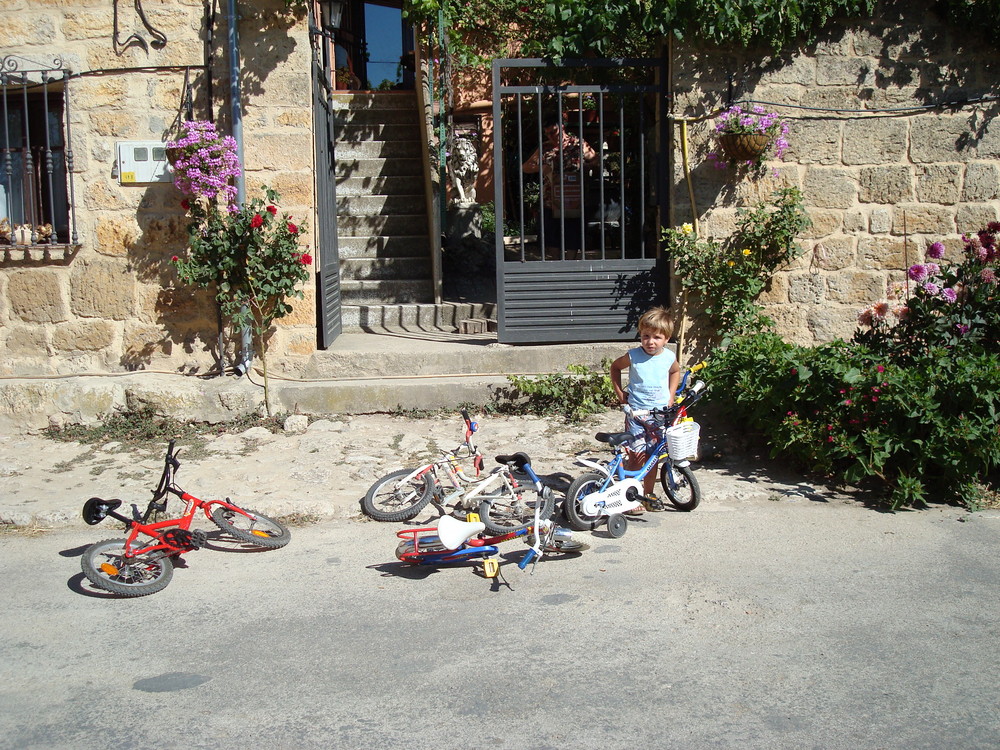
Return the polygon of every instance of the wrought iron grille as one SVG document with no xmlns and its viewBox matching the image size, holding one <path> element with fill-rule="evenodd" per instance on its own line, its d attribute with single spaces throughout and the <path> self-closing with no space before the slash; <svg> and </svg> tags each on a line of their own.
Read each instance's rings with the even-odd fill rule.
<svg viewBox="0 0 1000 750">
<path fill-rule="evenodd" d="M 0 243 L 23 246 L 46 245 L 78 245 L 74 208 L 73 158 L 69 111 L 69 70 L 58 57 L 47 64 L 40 64 L 15 54 L 0 58 L 0 227 Z"/>
</svg>

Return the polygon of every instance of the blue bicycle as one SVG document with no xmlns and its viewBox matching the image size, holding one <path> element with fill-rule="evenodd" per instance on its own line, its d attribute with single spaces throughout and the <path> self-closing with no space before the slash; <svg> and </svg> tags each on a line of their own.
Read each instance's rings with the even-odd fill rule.
<svg viewBox="0 0 1000 750">
<path fill-rule="evenodd" d="M 612 459 L 600 462 L 579 458 L 578 463 L 594 470 L 575 479 L 566 492 L 563 509 L 569 527 L 579 531 L 591 530 L 607 521 L 609 534 L 616 539 L 625 533 L 627 521 L 622 514 L 641 505 L 643 478 L 660 464 L 660 484 L 671 505 L 682 511 L 693 511 L 701 502 L 701 491 L 690 465 L 690 459 L 697 450 L 697 430 L 693 422 L 685 421 L 688 408 L 700 398 L 706 385 L 700 380 L 686 392 L 680 404 L 664 409 L 655 409 L 647 412 L 631 411 L 631 415 L 643 423 L 647 431 L 657 442 L 640 468 L 631 471 L 625 468 L 635 437 L 628 432 L 595 434 L 597 440 L 610 446 L 613 452 Z"/>
</svg>

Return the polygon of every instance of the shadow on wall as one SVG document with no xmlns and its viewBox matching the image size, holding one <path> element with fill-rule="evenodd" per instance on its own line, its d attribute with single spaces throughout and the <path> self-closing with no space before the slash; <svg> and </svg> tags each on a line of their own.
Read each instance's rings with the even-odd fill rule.
<svg viewBox="0 0 1000 750">
<path fill-rule="evenodd" d="M 218 321 L 215 303 L 210 289 L 200 289 L 181 284 L 171 259 L 186 249 L 188 220 L 180 207 L 181 196 L 171 184 L 162 183 L 148 186 L 137 213 L 140 235 L 127 247 L 129 260 L 140 288 L 146 287 L 148 294 L 140 293 L 141 307 L 135 329 L 127 342 L 120 362 L 126 370 L 138 370 L 151 364 L 156 357 L 175 357 L 180 351 L 199 363 L 182 365 L 189 372 L 206 371 L 213 367 L 203 362 L 206 351 L 218 362 Z"/>
</svg>

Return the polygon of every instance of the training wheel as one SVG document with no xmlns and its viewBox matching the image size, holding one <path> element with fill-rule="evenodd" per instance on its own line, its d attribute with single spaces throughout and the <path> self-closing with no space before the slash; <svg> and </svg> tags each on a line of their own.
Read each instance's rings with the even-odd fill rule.
<svg viewBox="0 0 1000 750">
<path fill-rule="evenodd" d="M 620 538 L 626 533 L 628 526 L 628 521 L 623 514 L 614 514 L 608 517 L 607 526 L 609 535 L 613 538 Z"/>
</svg>

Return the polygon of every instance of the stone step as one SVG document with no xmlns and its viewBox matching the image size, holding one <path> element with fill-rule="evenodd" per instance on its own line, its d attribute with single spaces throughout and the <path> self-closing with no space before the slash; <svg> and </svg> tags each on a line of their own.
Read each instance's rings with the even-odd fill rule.
<svg viewBox="0 0 1000 750">
<path fill-rule="evenodd" d="M 429 257 L 428 238 L 426 234 L 413 236 L 400 235 L 386 236 L 343 236 L 338 238 L 338 252 L 341 260 L 352 258 L 412 258 Z"/>
<path fill-rule="evenodd" d="M 458 327 L 458 332 L 464 334 L 473 334 L 496 333 L 498 329 L 497 320 L 490 318 L 469 318 L 461 321 Z"/>
<path fill-rule="evenodd" d="M 382 122 L 362 123 L 351 122 L 343 124 L 336 129 L 335 151 L 340 150 L 345 144 L 380 141 L 412 141 L 419 144 L 420 132 L 416 124 L 404 123 L 386 123 Z"/>
<path fill-rule="evenodd" d="M 366 216 L 345 215 L 338 217 L 338 236 L 342 237 L 353 236 L 396 235 L 409 236 L 426 235 L 428 230 L 426 214 L 419 214 Z"/>
<path fill-rule="evenodd" d="M 356 108 L 352 109 L 340 108 L 335 108 L 334 122 L 337 129 L 351 125 L 368 125 L 382 123 L 389 124 L 417 126 L 420 120 L 419 112 L 415 102 L 411 108 Z"/>
<path fill-rule="evenodd" d="M 339 180 L 336 187 L 337 197 L 369 196 L 378 195 L 416 195 L 423 196 L 424 185 L 423 174 L 410 176 L 381 176 L 349 177 Z"/>
<path fill-rule="evenodd" d="M 423 177 L 423 163 L 421 157 L 371 158 L 349 158 L 337 152 L 336 175 L 338 182 L 352 178 L 411 176 Z"/>
<path fill-rule="evenodd" d="M 360 280 L 387 280 L 430 279 L 432 274 L 431 263 L 428 257 L 419 258 L 417 257 L 376 259 L 370 258 L 341 258 L 340 265 L 341 281 Z"/>
<path fill-rule="evenodd" d="M 448 302 L 439 304 L 369 305 L 342 307 L 342 321 L 345 331 L 365 330 L 370 331 L 410 331 L 415 332 L 438 331 L 453 332 L 459 329 L 464 320 L 481 319 L 496 315 L 496 303 L 454 303 Z"/>
<path fill-rule="evenodd" d="M 347 110 L 360 111 L 371 110 L 416 109 L 417 103 L 415 92 L 377 92 L 355 93 L 335 93 L 332 97 L 332 106 L 334 110 Z"/>
<path fill-rule="evenodd" d="M 416 195 L 366 195 L 338 197 L 337 204 L 338 217 L 343 216 L 392 216 L 410 214 L 416 214 L 426 210 L 426 200 L 422 194 Z"/>
<path fill-rule="evenodd" d="M 433 282 L 429 279 L 399 279 L 395 280 L 341 280 L 340 288 L 342 305 L 401 304 L 427 303 L 433 300 Z"/>
<path fill-rule="evenodd" d="M 421 159 L 422 155 L 420 143 L 415 140 L 394 141 L 338 142 L 335 147 L 335 154 L 337 159 L 346 159 L 350 160 L 359 159 L 396 158 L 410 158 Z"/>
<path fill-rule="evenodd" d="M 496 375 L 504 385 L 506 374 L 567 373 L 567 365 L 578 364 L 597 370 L 602 370 L 602 360 L 619 357 L 625 345 L 621 342 L 535 346 L 500 345 L 493 334 L 434 334 L 437 327 L 432 305 L 407 306 L 403 326 L 397 324 L 400 319 L 391 306 L 352 310 L 363 313 L 363 333 L 345 328 L 345 332 L 329 349 L 315 352 L 302 374 L 302 378 L 357 378 L 360 373 L 379 383 L 385 397 L 394 398 L 401 383 L 377 379 L 416 377 L 431 381 L 434 375 Z M 421 307 L 420 319 L 414 307 Z"/>
</svg>

